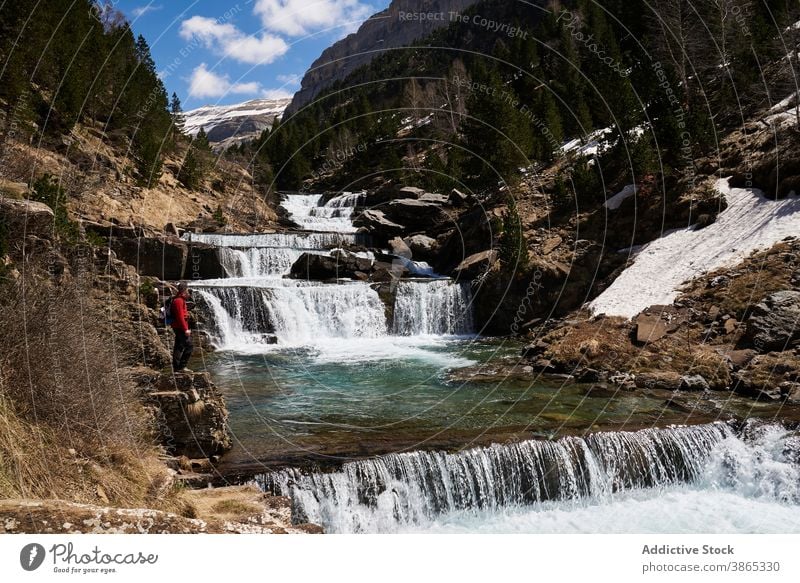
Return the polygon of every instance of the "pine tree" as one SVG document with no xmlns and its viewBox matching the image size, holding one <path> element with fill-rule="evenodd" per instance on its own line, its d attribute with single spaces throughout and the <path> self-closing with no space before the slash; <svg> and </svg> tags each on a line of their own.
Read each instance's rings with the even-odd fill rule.
<svg viewBox="0 0 800 583">
<path fill-rule="evenodd" d="M 500 245 L 499 256 L 503 269 L 507 271 L 516 271 L 523 270 L 528 266 L 529 256 L 527 244 L 523 231 L 521 219 L 519 215 L 514 197 L 509 194 L 506 200 L 507 209 L 503 217 L 503 230 L 499 241 Z"/>
</svg>

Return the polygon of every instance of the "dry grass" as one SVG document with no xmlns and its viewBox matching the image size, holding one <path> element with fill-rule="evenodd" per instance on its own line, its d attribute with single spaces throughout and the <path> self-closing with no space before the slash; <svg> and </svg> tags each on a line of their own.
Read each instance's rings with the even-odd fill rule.
<svg viewBox="0 0 800 583">
<path fill-rule="evenodd" d="M 577 367 L 586 367 L 609 371 L 639 372 L 662 372 L 669 371 L 685 375 L 701 374 L 712 386 L 722 388 L 729 385 L 731 380 L 730 373 L 726 360 L 712 347 L 702 343 L 700 336 L 694 330 L 688 337 L 685 325 L 673 334 L 669 334 L 658 341 L 643 346 L 635 344 L 632 340 L 633 324 L 621 318 L 604 318 L 597 320 L 589 320 L 571 324 L 568 330 L 558 330 L 544 339 L 550 344 L 545 356 L 570 368 Z"/>
<path fill-rule="evenodd" d="M 147 506 L 170 510 L 180 510 L 171 478 L 157 456 L 147 416 L 136 398 L 136 388 L 124 369 L 117 369 L 113 345 L 104 324 L 107 320 L 88 300 L 89 295 L 73 285 L 51 286 L 41 280 L 26 278 L 25 284 L 5 286 L 5 300 L 0 307 L 0 406 L 0 498 L 54 498 L 120 506 Z"/>
</svg>

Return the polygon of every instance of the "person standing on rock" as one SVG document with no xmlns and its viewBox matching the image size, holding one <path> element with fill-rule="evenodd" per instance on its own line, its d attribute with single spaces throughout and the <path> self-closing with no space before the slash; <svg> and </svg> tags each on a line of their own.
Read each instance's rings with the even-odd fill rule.
<svg viewBox="0 0 800 583">
<path fill-rule="evenodd" d="M 191 332 L 188 321 L 188 313 L 187 300 L 189 296 L 187 284 L 182 282 L 178 285 L 176 294 L 173 297 L 169 307 L 171 319 L 171 326 L 175 334 L 175 341 L 174 345 L 172 365 L 175 372 L 183 371 L 189 372 L 186 366 L 193 352 L 193 346 Z"/>
</svg>

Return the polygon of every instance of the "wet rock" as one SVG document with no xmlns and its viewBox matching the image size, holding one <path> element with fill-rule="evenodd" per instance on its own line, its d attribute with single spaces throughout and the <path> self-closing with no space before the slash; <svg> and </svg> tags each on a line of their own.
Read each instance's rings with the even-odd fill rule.
<svg viewBox="0 0 800 583">
<path fill-rule="evenodd" d="M 710 390 L 710 386 L 707 380 L 702 375 L 685 375 L 680 377 L 680 390 L 691 391 L 705 391 Z"/>
<path fill-rule="evenodd" d="M 53 237 L 54 219 L 54 214 L 52 209 L 44 203 L 27 200 L 20 200 L 3 197 L 0 193 L 0 219 L 5 225 L 7 231 L 6 235 L 9 241 L 23 241 L 26 236 L 30 235 L 45 239 Z"/>
<path fill-rule="evenodd" d="M 759 352 L 780 351 L 788 349 L 793 341 L 800 340 L 800 291 L 781 291 L 767 297 L 754 307 L 746 325 L 746 336 Z"/>
<path fill-rule="evenodd" d="M 369 273 L 373 267 L 371 260 L 343 250 L 337 250 L 328 255 L 321 255 L 310 253 L 305 253 L 291 266 L 289 278 L 319 281 L 342 278 L 356 278 L 357 273 Z"/>
<path fill-rule="evenodd" d="M 454 275 L 460 279 L 473 279 L 490 270 L 497 259 L 497 252 L 494 248 L 471 255 L 464 260 L 454 269 Z"/>
<path fill-rule="evenodd" d="M 183 278 L 189 280 L 212 279 L 218 279 L 226 277 L 226 273 L 220 262 L 218 251 L 214 246 L 202 243 L 193 242 L 189 244 L 188 258 Z"/>
<path fill-rule="evenodd" d="M 682 378 L 680 374 L 672 371 L 654 371 L 650 372 L 641 372 L 636 375 L 635 383 L 638 388 L 647 389 L 653 389 L 678 390 L 681 388 Z"/>
<path fill-rule="evenodd" d="M 223 453 L 231 448 L 232 444 L 227 422 L 228 414 L 224 398 L 217 388 L 212 382 L 208 373 L 177 373 L 159 375 L 152 383 L 144 387 L 144 399 L 153 411 L 161 442 L 171 455 L 193 458 L 209 458 Z"/>
<path fill-rule="evenodd" d="M 621 390 L 632 391 L 636 389 L 635 376 L 629 373 L 621 372 L 616 372 L 608 377 L 608 381 L 618 386 Z"/>
<path fill-rule="evenodd" d="M 119 259 L 129 265 L 136 267 L 139 274 L 156 277 L 163 280 L 178 280 L 182 278 L 187 268 L 189 249 L 187 243 L 175 237 L 167 236 L 143 237 L 123 237 L 111 236 L 109 240 L 109 246 L 116 254 Z"/>
<path fill-rule="evenodd" d="M 373 267 L 371 278 L 372 282 L 393 283 L 404 277 L 407 277 L 410 273 L 406 263 L 399 261 L 394 261 L 390 263 L 385 261 L 376 261 Z"/>
</svg>

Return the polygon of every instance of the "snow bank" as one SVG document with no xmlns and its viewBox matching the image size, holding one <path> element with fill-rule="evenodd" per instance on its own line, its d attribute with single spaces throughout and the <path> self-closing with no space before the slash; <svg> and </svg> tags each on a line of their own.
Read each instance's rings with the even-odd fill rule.
<svg viewBox="0 0 800 583">
<path fill-rule="evenodd" d="M 729 206 L 718 217 L 715 223 L 703 229 L 681 229 L 670 232 L 641 248 L 635 256 L 634 263 L 617 278 L 608 289 L 588 305 L 593 313 L 632 318 L 648 306 L 672 303 L 679 294 L 679 289 L 684 283 L 709 271 L 740 262 L 754 251 L 770 247 L 786 237 L 800 235 L 800 197 L 792 196 L 780 201 L 768 200 L 759 189 L 730 188 L 727 179 L 717 181 L 716 188 L 725 195 Z"/>
<path fill-rule="evenodd" d="M 625 186 L 622 191 L 607 199 L 604 206 L 610 210 L 617 210 L 626 199 L 636 194 L 636 190 L 635 185 L 631 184 Z"/>
</svg>

